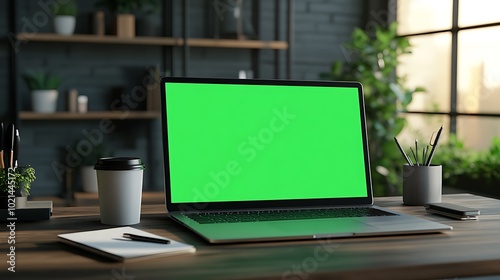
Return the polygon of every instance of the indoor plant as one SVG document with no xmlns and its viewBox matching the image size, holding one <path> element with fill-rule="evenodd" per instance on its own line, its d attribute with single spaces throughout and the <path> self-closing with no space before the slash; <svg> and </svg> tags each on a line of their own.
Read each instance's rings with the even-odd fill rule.
<svg viewBox="0 0 500 280">
<path fill-rule="evenodd" d="M 30 190 L 32 182 L 36 179 L 35 172 L 34 168 L 28 165 L 24 167 L 19 167 L 12 169 L 0 169 L 0 208 L 8 208 L 8 202 L 9 195 L 15 195 L 16 208 L 20 208 L 26 205 L 27 196 L 30 194 Z M 13 189 L 10 188 L 9 184 L 9 173 L 12 172 L 13 179 L 10 179 L 13 183 Z"/>
<path fill-rule="evenodd" d="M 130 38 L 135 36 L 135 17 L 134 13 L 139 11 L 148 5 L 155 5 L 157 0 L 100 0 L 96 2 L 96 7 L 104 7 L 108 9 L 115 16 L 114 25 L 115 34 L 119 37 L 126 37 Z"/>
<path fill-rule="evenodd" d="M 76 4 L 74 0 L 68 0 L 64 2 L 54 5 L 52 11 L 53 17 L 54 29 L 57 34 L 64 35 L 68 36 L 73 34 L 75 29 L 76 21 L 77 8 Z"/>
<path fill-rule="evenodd" d="M 136 35 L 141 36 L 152 36 L 150 37 L 158 36 L 162 36 L 163 17 L 159 16 L 159 3 L 155 0 L 153 0 L 146 3 L 146 5 L 141 8 L 136 14 Z"/>
<path fill-rule="evenodd" d="M 52 75 L 47 72 L 40 70 L 36 71 L 28 71 L 23 74 L 23 77 L 27 84 L 31 92 L 33 111 L 41 113 L 53 113 L 56 111 L 58 94 L 58 88 L 60 85 L 60 79 L 58 76 Z"/>
<path fill-rule="evenodd" d="M 448 142 L 440 145 L 432 161 L 443 166 L 443 185 L 446 186 L 463 190 L 473 193 L 477 193 L 488 196 L 500 197 L 500 138 L 494 137 L 489 148 L 481 151 L 477 151 L 466 147 L 463 141 L 459 140 L 455 134 L 451 134 Z"/>
<path fill-rule="evenodd" d="M 333 64 L 329 73 L 323 73 L 322 78 L 337 80 L 359 81 L 363 86 L 365 97 L 366 114 L 369 146 L 370 152 L 373 184 L 376 195 L 384 195 L 396 193 L 400 193 L 400 170 L 402 165 L 401 156 L 393 140 L 402 130 L 406 121 L 399 113 L 405 111 L 412 98 L 413 93 L 423 91 L 422 87 L 410 88 L 405 86 L 405 77 L 395 74 L 399 55 L 411 54 L 411 47 L 408 38 L 397 35 L 397 26 L 395 22 L 386 27 L 378 26 L 373 34 L 369 34 L 361 29 L 357 28 L 352 32 L 352 41 L 345 45 L 347 62 L 338 61 Z"/>
</svg>

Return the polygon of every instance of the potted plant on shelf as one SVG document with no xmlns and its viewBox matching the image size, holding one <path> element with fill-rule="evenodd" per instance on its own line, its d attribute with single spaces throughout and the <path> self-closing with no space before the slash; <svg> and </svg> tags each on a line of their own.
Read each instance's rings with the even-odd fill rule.
<svg viewBox="0 0 500 280">
<path fill-rule="evenodd" d="M 12 200 L 12 196 L 15 196 L 15 208 L 22 208 L 26 206 L 27 198 L 30 193 L 31 184 L 35 181 L 36 177 L 34 168 L 28 165 L 21 167 L 5 169 L 0 169 L 0 208 L 3 209 L 11 208 L 13 202 Z"/>
<path fill-rule="evenodd" d="M 156 4 L 156 0 L 100 0 L 96 2 L 96 7 L 102 7 L 107 8 L 110 12 L 114 14 L 114 24 L 113 29 L 115 34 L 119 37 L 127 38 L 131 38 L 135 37 L 135 17 L 134 13 L 139 11 L 146 6 Z"/>
<path fill-rule="evenodd" d="M 148 36 L 152 37 L 157 36 L 162 36 L 162 22 L 163 18 L 158 14 L 159 8 L 159 3 L 155 0 L 152 1 L 148 1 L 141 9 L 136 15 L 136 35 L 141 36 Z"/>
<path fill-rule="evenodd" d="M 54 31 L 58 34 L 66 36 L 72 35 L 74 33 L 76 22 L 77 7 L 74 0 L 68 0 L 60 4 L 60 2 L 54 5 L 52 11 L 53 17 Z"/>
<path fill-rule="evenodd" d="M 60 85 L 60 79 L 58 76 L 52 75 L 47 72 L 40 70 L 36 71 L 27 71 L 23 76 L 31 92 L 32 103 L 33 111 L 40 113 L 53 113 L 56 111 L 58 94 L 58 88 Z"/>
</svg>

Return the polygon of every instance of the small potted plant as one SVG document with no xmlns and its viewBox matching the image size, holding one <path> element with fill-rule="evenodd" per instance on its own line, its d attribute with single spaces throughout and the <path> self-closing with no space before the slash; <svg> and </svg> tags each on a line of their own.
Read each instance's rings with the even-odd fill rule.
<svg viewBox="0 0 500 280">
<path fill-rule="evenodd" d="M 106 8 L 115 16 L 114 25 L 115 34 L 119 37 L 131 38 L 135 37 L 135 13 L 141 11 L 145 6 L 150 5 L 156 5 L 156 0 L 100 0 L 96 2 L 96 7 L 102 8 L 102 7 Z"/>
<path fill-rule="evenodd" d="M 28 71 L 24 73 L 23 77 L 31 91 L 31 94 L 33 111 L 40 113 L 53 113 L 56 111 L 58 94 L 58 88 L 60 85 L 60 79 L 58 76 L 52 75 L 47 72 L 39 70 L 40 71 Z"/>
<path fill-rule="evenodd" d="M 15 196 L 15 208 L 22 208 L 26 206 L 27 198 L 30 193 L 31 184 L 35 181 L 36 177 L 34 168 L 28 165 L 21 167 L 5 169 L 0 169 L 0 208 L 4 209 L 9 208 L 13 205 L 12 196 Z"/>
<path fill-rule="evenodd" d="M 159 4 L 156 0 L 146 1 L 146 3 L 142 9 L 136 13 L 136 35 L 141 36 L 148 36 L 152 37 L 157 36 L 162 36 L 162 19 L 158 12 L 160 11 Z"/>
<path fill-rule="evenodd" d="M 53 15 L 54 31 L 58 34 L 66 36 L 72 35 L 74 33 L 76 22 L 77 6 L 74 0 L 68 0 L 62 3 L 59 2 L 53 6 L 52 13 Z"/>
</svg>

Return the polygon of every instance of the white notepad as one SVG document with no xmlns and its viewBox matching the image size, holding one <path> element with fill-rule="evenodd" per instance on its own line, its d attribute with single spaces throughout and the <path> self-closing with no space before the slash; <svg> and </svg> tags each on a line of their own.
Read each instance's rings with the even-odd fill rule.
<svg viewBox="0 0 500 280">
<path fill-rule="evenodd" d="M 120 227 L 109 229 L 79 232 L 58 235 L 60 241 L 80 248 L 85 250 L 90 251 L 117 261 L 162 255 L 174 255 L 184 253 L 194 253 L 196 250 L 194 246 L 166 238 L 131 227 Z M 128 233 L 145 236 L 169 240 L 170 244 L 163 244 L 137 241 L 133 241 L 123 237 L 123 233 Z"/>
</svg>

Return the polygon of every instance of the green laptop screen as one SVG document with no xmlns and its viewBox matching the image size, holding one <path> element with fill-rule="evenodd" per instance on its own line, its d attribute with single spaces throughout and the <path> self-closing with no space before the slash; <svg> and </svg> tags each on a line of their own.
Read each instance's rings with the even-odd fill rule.
<svg viewBox="0 0 500 280">
<path fill-rule="evenodd" d="M 354 87 L 299 86 L 186 83 L 166 82 L 166 115 L 171 198 L 173 203 L 220 202 L 367 197 L 367 188 L 358 89 Z"/>
</svg>

